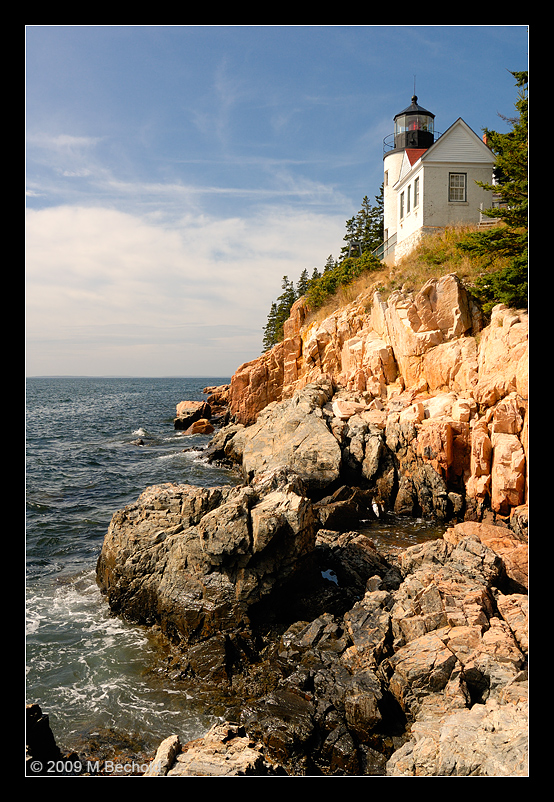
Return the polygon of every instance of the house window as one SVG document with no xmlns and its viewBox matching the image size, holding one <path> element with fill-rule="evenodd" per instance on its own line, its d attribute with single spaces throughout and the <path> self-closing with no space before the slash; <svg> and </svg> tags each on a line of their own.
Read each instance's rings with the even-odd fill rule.
<svg viewBox="0 0 554 802">
<path fill-rule="evenodd" d="M 418 206 L 419 202 L 419 177 L 414 179 L 414 196 L 413 198 L 414 208 Z"/>
<path fill-rule="evenodd" d="M 410 184 L 407 188 L 407 214 L 409 214 L 411 209 L 410 201 L 411 195 L 411 186 Z"/>
<path fill-rule="evenodd" d="M 467 200 L 466 195 L 466 173 L 449 173 L 449 202 L 464 202 Z"/>
<path fill-rule="evenodd" d="M 402 192 L 400 196 L 400 219 L 403 219 L 404 215 L 404 192 Z"/>
</svg>

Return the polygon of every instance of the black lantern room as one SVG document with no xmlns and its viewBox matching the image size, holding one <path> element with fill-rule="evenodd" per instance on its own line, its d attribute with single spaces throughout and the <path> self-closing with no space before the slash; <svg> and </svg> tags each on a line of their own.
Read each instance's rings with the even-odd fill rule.
<svg viewBox="0 0 554 802">
<path fill-rule="evenodd" d="M 395 115 L 394 149 L 421 148 L 428 149 L 434 142 L 434 114 L 417 104 L 418 97 L 413 94 L 411 105 L 402 111 Z"/>
</svg>

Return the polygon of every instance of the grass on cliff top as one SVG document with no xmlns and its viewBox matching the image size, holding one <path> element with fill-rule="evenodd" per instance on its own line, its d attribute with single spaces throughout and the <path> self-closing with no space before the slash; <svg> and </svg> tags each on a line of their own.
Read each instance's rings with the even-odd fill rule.
<svg viewBox="0 0 554 802">
<path fill-rule="evenodd" d="M 382 265 L 382 269 L 365 272 L 346 286 L 342 286 L 317 309 L 310 314 L 308 322 L 320 322 L 336 310 L 353 302 L 360 297 L 368 310 L 371 304 L 374 292 L 378 290 L 383 300 L 387 299 L 392 292 L 403 288 L 407 291 L 418 292 L 428 280 L 450 274 L 456 274 L 468 291 L 475 293 L 475 280 L 487 273 L 505 267 L 508 259 L 497 259 L 491 263 L 490 257 L 475 258 L 464 253 L 457 248 L 457 243 L 468 233 L 476 230 L 476 227 L 458 226 L 425 237 L 410 254 L 393 266 Z"/>
</svg>

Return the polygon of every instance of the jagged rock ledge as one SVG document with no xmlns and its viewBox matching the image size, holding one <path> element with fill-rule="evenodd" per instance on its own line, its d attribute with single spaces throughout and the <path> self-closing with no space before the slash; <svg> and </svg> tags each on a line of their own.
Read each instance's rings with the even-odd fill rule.
<svg viewBox="0 0 554 802">
<path fill-rule="evenodd" d="M 489 508 L 494 514 L 509 515 L 511 510 L 525 502 L 527 477 L 528 323 L 527 313 L 498 305 L 492 311 L 490 322 L 486 327 L 480 309 L 455 274 L 428 281 L 419 292 L 396 291 L 384 302 L 378 292 L 362 294 L 352 303 L 337 310 L 323 320 L 310 320 L 304 299 L 297 301 L 284 328 L 284 341 L 259 358 L 237 368 L 226 396 L 234 422 L 248 426 L 256 422 L 261 411 L 273 402 L 289 399 L 302 387 L 327 377 L 341 394 L 358 405 L 366 423 L 385 428 L 395 412 L 399 423 L 417 427 L 422 452 L 434 450 L 442 460 L 441 471 L 475 510 L 472 517 L 479 517 Z M 409 484 L 410 473 L 401 455 L 398 474 Z M 340 413 L 333 429 L 340 434 Z M 447 422 L 447 426 L 431 423 L 437 419 Z"/>
<path fill-rule="evenodd" d="M 205 488 L 168 484 L 146 489 L 137 502 L 114 515 L 98 561 L 97 578 L 113 612 L 139 623 L 158 627 L 180 652 L 178 676 L 212 688 L 220 703 L 224 695 L 228 722 L 239 725 L 259 748 L 265 762 L 289 775 L 324 775 L 519 774 L 526 772 L 526 620 L 527 560 L 525 508 L 521 505 L 498 525 L 455 519 L 442 538 L 404 551 L 397 560 L 379 554 L 369 538 L 346 525 L 372 513 L 374 504 L 386 505 L 386 489 L 394 486 L 391 442 L 411 451 L 412 485 L 420 506 L 426 499 L 428 512 L 447 517 L 455 512 L 436 454 L 416 451 L 398 419 L 394 429 L 365 426 L 359 459 L 351 465 L 352 437 L 339 441 L 333 432 L 333 388 L 329 380 L 302 388 L 290 400 L 267 407 L 253 426 L 231 425 L 218 432 L 209 455 L 222 454 L 240 464 L 246 482 L 235 487 Z M 457 726 L 459 733 L 447 741 L 453 751 L 446 754 L 441 730 Z M 491 741 L 491 721 L 495 721 L 503 736 Z M 345 485 L 343 471 L 358 483 Z"/>
<path fill-rule="evenodd" d="M 198 776 L 223 776 L 225 764 L 237 775 L 283 773 L 289 776 L 524 776 L 527 771 L 527 697 L 526 316 L 497 306 L 489 326 L 481 329 L 475 308 L 455 277 L 443 277 L 414 298 L 400 294 L 371 308 L 371 327 L 366 312 L 355 305 L 317 326 L 294 330 L 300 307 L 294 308 L 285 343 L 256 362 L 240 368 L 225 392 L 233 418 L 215 433 L 203 457 L 235 466 L 244 480 L 236 487 L 202 488 L 173 484 L 147 488 L 137 501 L 114 515 L 98 561 L 97 578 L 113 613 L 158 629 L 175 646 L 171 675 L 206 690 L 225 723 L 190 747 L 172 736 L 163 745 L 162 776 L 200 772 Z M 380 554 L 358 524 L 384 514 L 427 516 L 443 522 L 444 536 L 396 554 Z M 204 752 L 205 775 L 198 769 Z"/>
</svg>

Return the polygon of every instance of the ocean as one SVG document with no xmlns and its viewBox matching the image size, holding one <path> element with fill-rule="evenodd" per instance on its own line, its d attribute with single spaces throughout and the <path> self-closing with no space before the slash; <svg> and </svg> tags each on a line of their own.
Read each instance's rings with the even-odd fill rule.
<svg viewBox="0 0 554 802">
<path fill-rule="evenodd" d="M 150 632 L 112 616 L 96 584 L 95 567 L 113 513 L 134 501 L 147 486 L 167 482 L 212 486 L 237 483 L 236 474 L 203 461 L 202 450 L 210 436 L 187 436 L 174 428 L 175 407 L 182 400 L 205 400 L 204 387 L 228 383 L 229 378 L 34 378 L 26 381 L 26 702 L 39 704 L 48 718 L 57 743 L 64 752 L 88 750 L 91 743 L 120 744 L 121 748 L 152 756 L 162 739 L 177 733 L 183 742 L 201 736 L 217 718 L 188 692 L 167 682 L 159 670 L 161 655 Z M 367 524 L 377 546 L 404 547 L 442 534 L 427 521 L 400 521 L 389 518 Z"/>
<path fill-rule="evenodd" d="M 187 436 L 174 429 L 175 406 L 182 400 L 205 400 L 204 387 L 228 383 L 229 377 L 206 378 L 29 378 L 26 383 L 26 703 L 37 703 L 48 716 L 58 745 L 65 751 L 78 751 L 92 741 L 132 742 L 138 750 L 154 750 L 167 735 L 178 733 L 185 741 L 202 734 L 214 722 L 188 694 L 164 686 L 155 673 L 159 653 L 148 632 L 111 616 L 94 578 L 96 563 L 112 514 L 135 500 L 148 485 L 171 482 L 211 486 L 237 482 L 234 474 L 202 462 L 200 449 L 209 442 L 209 436 Z M 141 446 L 132 443 L 140 438 L 145 444 Z"/>
</svg>

